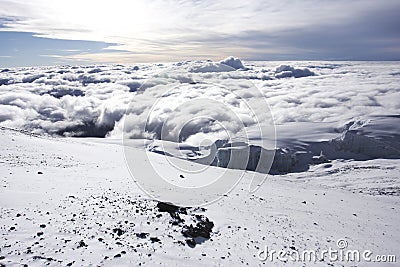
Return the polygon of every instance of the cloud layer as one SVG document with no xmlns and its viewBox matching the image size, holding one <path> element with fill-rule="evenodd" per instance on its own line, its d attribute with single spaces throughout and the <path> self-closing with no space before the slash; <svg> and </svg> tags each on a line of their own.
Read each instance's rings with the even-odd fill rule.
<svg viewBox="0 0 400 267">
<path fill-rule="evenodd" d="M 109 65 L 21 68 L 0 69 L 0 125 L 10 127 L 26 129 L 35 132 L 71 136 L 109 136 L 120 137 L 123 132 L 134 138 L 155 138 L 174 141 L 186 140 L 195 143 L 205 138 L 213 139 L 240 136 L 244 128 L 260 124 L 267 125 L 272 122 L 267 105 L 257 92 L 261 92 L 269 106 L 275 123 L 279 125 L 284 125 L 291 122 L 330 122 L 340 127 L 349 121 L 373 115 L 396 115 L 400 109 L 400 77 L 394 70 L 398 69 L 398 63 L 338 62 L 247 62 L 244 69 L 236 70 L 218 62 L 196 61 L 187 61 L 171 64 L 142 64 L 135 66 Z M 279 75 L 283 71 L 294 73 L 299 70 L 316 75 L 298 78 L 294 75 Z"/>
</svg>

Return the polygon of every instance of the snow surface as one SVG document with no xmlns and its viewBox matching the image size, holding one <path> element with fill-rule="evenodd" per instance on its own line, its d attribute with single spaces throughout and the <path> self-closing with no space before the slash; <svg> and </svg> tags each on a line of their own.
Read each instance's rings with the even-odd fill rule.
<svg viewBox="0 0 400 267">
<path fill-rule="evenodd" d="M 283 265 L 279 260 L 273 263 L 258 261 L 257 254 L 266 244 L 272 249 L 321 250 L 333 247 L 339 238 L 345 238 L 352 249 L 370 249 L 376 254 L 399 254 L 400 240 L 399 229 L 400 91 L 399 62 L 247 62 L 231 57 L 219 62 L 205 61 L 188 61 L 164 64 L 110 65 L 14 68 L 0 70 L 0 138 L 2 145 L 0 156 L 0 264 L 15 266 L 102 265 L 108 266 L 145 264 L 149 265 L 188 266 L 195 261 L 198 266 Z M 202 203 L 208 199 L 220 199 L 203 207 L 182 207 L 164 206 L 142 191 L 126 165 L 124 154 L 127 148 L 130 154 L 132 172 L 146 180 L 154 175 L 154 170 L 146 167 L 149 163 L 171 183 L 183 188 L 210 183 L 222 174 L 221 186 L 234 182 L 230 178 L 243 176 L 233 191 L 226 195 L 217 189 L 189 195 L 185 202 Z M 269 171 L 268 179 L 252 194 L 248 190 L 254 179 L 261 181 Z M 152 184 L 151 195 L 167 190 L 161 184 Z M 170 168 L 174 164 L 184 169 Z"/>
<path fill-rule="evenodd" d="M 250 194 L 247 189 L 251 173 L 245 173 L 243 180 L 229 195 L 223 196 L 221 200 L 202 208 L 190 208 L 182 217 L 186 221 L 182 224 L 173 225 L 174 219 L 167 213 L 158 211 L 157 203 L 141 191 L 130 176 L 124 161 L 121 145 L 101 139 L 67 139 L 38 136 L 18 131 L 1 128 L 0 135 L 2 140 L 0 201 L 1 205 L 0 225 L 1 263 L 9 266 L 24 264 L 32 266 L 86 265 L 103 265 L 107 266 L 144 264 L 148 265 L 187 266 L 195 261 L 198 266 L 230 265 L 237 266 L 248 264 L 252 266 L 263 265 L 256 256 L 260 248 L 266 245 L 273 249 L 287 249 L 292 246 L 296 249 L 313 249 L 320 250 L 335 247 L 336 239 L 345 238 L 353 249 L 370 249 L 375 253 L 399 255 L 400 239 L 398 223 L 399 213 L 399 160 L 341 161 L 331 162 L 332 167 L 316 166 L 304 173 L 270 176 L 265 184 L 254 194 Z M 198 221 L 197 214 L 201 220 L 205 217 L 214 224 L 210 238 L 199 241 L 193 248 L 188 245 L 182 232 L 185 226 Z M 173 179 L 179 180 L 180 171 L 169 169 L 165 157 L 154 153 L 153 161 L 163 167 Z M 138 169 L 146 158 L 144 149 L 136 148 Z M 216 176 L 221 168 L 211 167 Z M 236 170 L 226 170 L 233 174 Z M 277 261 L 273 265 L 283 265 Z M 147 170 L 142 168 L 143 176 Z"/>
</svg>

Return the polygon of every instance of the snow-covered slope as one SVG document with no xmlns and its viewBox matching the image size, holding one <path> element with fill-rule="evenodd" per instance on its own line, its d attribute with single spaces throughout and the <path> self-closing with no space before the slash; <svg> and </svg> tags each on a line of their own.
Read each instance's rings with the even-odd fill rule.
<svg viewBox="0 0 400 267">
<path fill-rule="evenodd" d="M 64 266 L 97 265 L 114 266 L 140 265 L 187 266 L 196 262 L 196 266 L 284 265 L 281 261 L 261 262 L 257 257 L 260 250 L 267 246 L 271 249 L 297 250 L 312 249 L 319 251 L 331 247 L 335 249 L 337 239 L 344 238 L 352 249 L 370 249 L 374 254 L 390 254 L 399 255 L 400 240 L 399 217 L 399 168 L 397 160 L 374 160 L 359 162 L 333 161 L 329 169 L 320 165 L 300 174 L 270 176 L 257 192 L 251 195 L 247 190 L 251 174 L 246 172 L 241 182 L 232 192 L 213 204 L 198 208 L 177 208 L 163 205 L 153 200 L 141 191 L 130 176 L 124 161 L 122 145 L 111 142 L 107 143 L 102 139 L 66 139 L 32 135 L 19 131 L 2 128 L 0 134 L 2 149 L 0 153 L 1 175 L 0 201 L 1 205 L 0 225 L 1 263 L 7 266 L 19 266 L 24 263 L 33 266 Z M 153 162 L 163 166 L 172 179 L 180 179 L 180 172 L 169 167 L 164 156 L 154 153 Z M 144 149 L 136 148 L 138 169 L 146 158 Z M 216 176 L 221 168 L 212 168 Z M 239 170 L 226 170 L 233 174 Z M 339 266 L 346 263 L 331 263 Z M 142 168 L 143 176 L 147 170 Z"/>
</svg>

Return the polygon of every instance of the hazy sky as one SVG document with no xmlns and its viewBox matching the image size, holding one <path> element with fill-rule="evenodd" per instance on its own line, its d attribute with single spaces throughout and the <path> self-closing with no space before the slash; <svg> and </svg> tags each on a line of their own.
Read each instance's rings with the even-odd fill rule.
<svg viewBox="0 0 400 267">
<path fill-rule="evenodd" d="M 334 1 L 320 0 L 253 0 L 247 1 L 239 0 L 152 0 L 116 0 L 110 1 L 88 0 L 32 0 L 28 1 L 12 0 L 0 0 L 0 66 L 19 66 L 57 64 L 69 64 L 99 62 L 112 63 L 158 62 L 192 59 L 219 59 L 232 55 L 251 60 L 400 60 L 400 0 L 338 0 Z"/>
</svg>

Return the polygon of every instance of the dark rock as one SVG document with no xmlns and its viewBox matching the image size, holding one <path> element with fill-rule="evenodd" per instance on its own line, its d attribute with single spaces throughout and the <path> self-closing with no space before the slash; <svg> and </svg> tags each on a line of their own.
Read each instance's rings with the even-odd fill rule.
<svg viewBox="0 0 400 267">
<path fill-rule="evenodd" d="M 172 213 L 176 213 L 179 209 L 179 207 L 174 205 L 170 203 L 162 202 L 158 202 L 157 207 L 158 208 L 160 212 L 167 212 L 171 214 Z"/>
<path fill-rule="evenodd" d="M 182 234 L 186 237 L 193 237 L 191 238 L 202 237 L 208 239 L 210 238 L 210 234 L 212 231 L 213 226 L 214 228 L 214 223 L 208 220 L 208 218 L 205 218 L 204 220 L 197 223 L 196 226 L 191 225 L 182 230 Z"/>
<path fill-rule="evenodd" d="M 149 235 L 149 233 L 141 232 L 143 233 L 136 233 L 136 236 L 143 239 L 147 238 Z"/>
<path fill-rule="evenodd" d="M 160 212 L 166 212 L 170 214 L 170 216 L 176 220 L 178 224 L 185 221 L 178 215 L 181 214 L 187 214 L 187 208 L 179 207 L 171 203 L 163 202 L 158 202 L 157 207 L 158 208 Z"/>
<path fill-rule="evenodd" d="M 126 232 L 121 229 L 119 228 L 114 228 L 113 231 L 115 233 L 119 236 L 123 235 L 123 234 Z"/>
<path fill-rule="evenodd" d="M 78 248 L 85 247 L 89 246 L 82 240 L 80 242 L 79 240 L 78 247 Z"/>
<path fill-rule="evenodd" d="M 185 240 L 187 245 L 192 248 L 194 248 L 196 245 L 196 241 L 195 243 L 194 239 L 187 239 Z"/>
<path fill-rule="evenodd" d="M 161 242 L 161 240 L 159 238 L 155 237 L 150 237 L 150 241 L 153 243 L 157 242 Z"/>
</svg>

